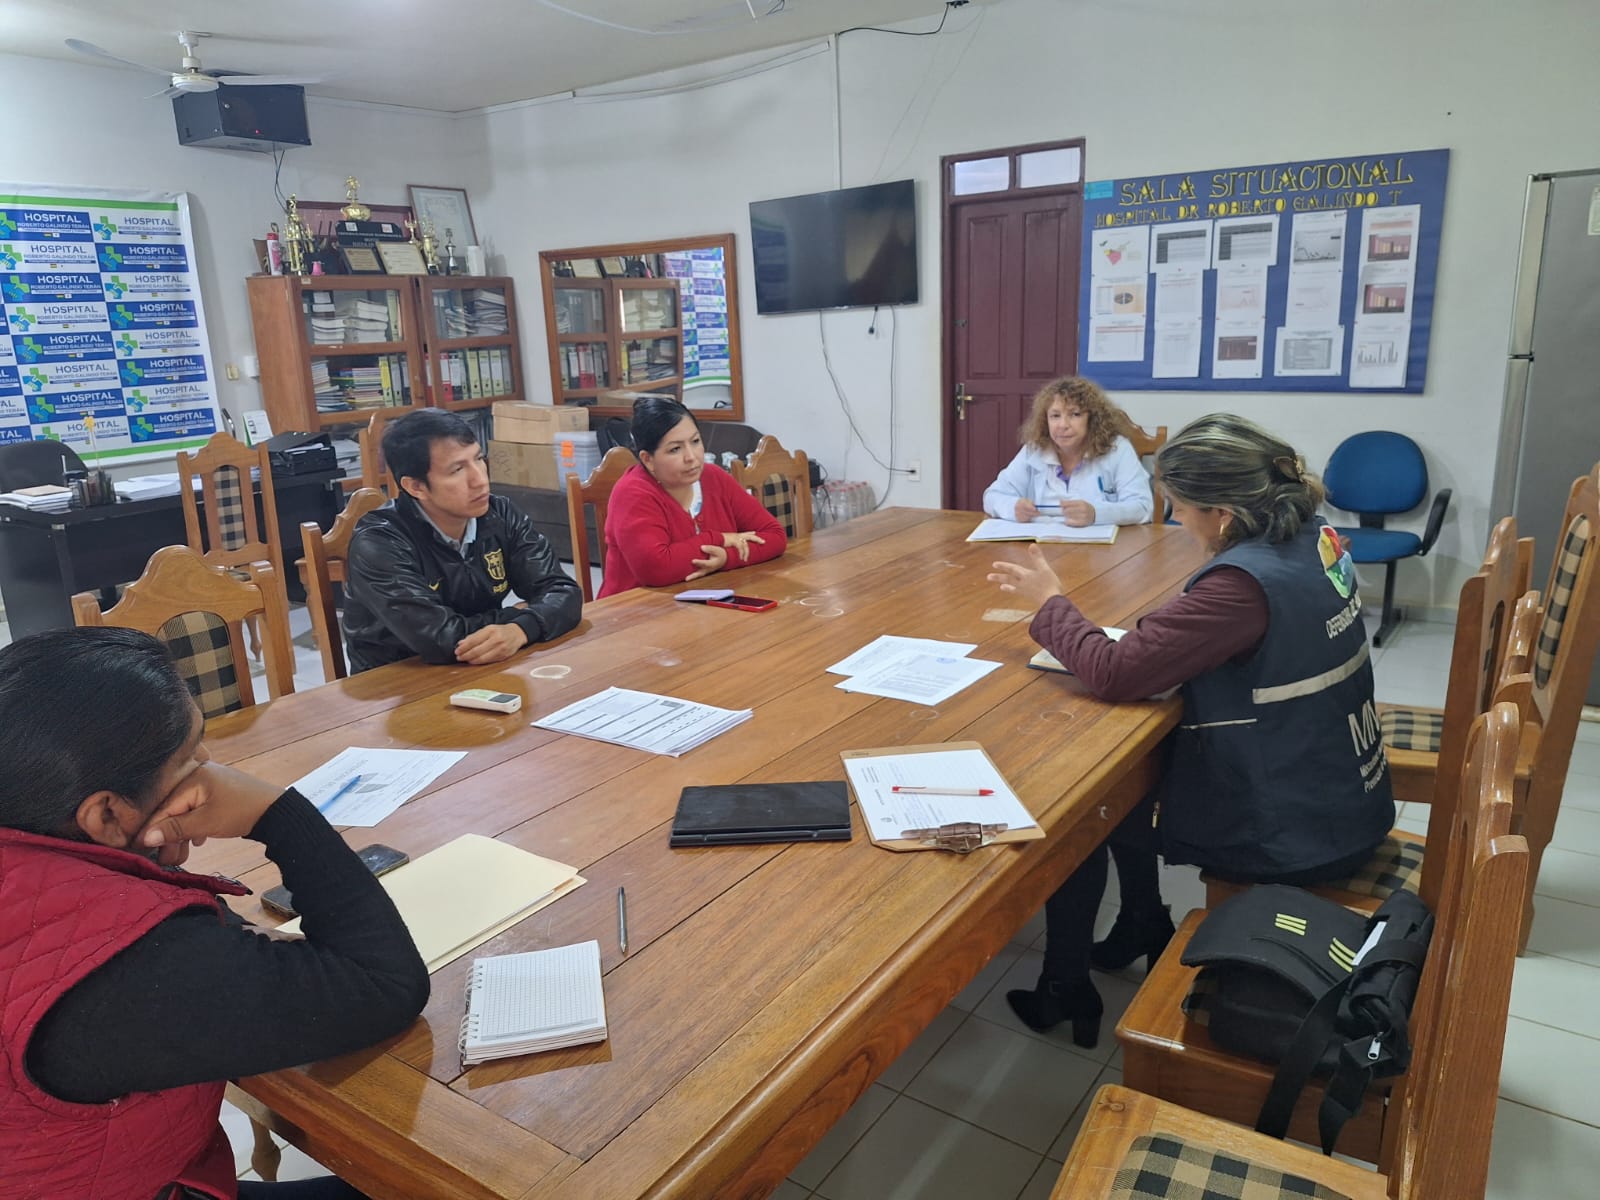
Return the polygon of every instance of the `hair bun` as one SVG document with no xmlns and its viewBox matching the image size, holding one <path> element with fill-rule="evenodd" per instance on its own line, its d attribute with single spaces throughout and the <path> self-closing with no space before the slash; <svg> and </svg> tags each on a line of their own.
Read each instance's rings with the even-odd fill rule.
<svg viewBox="0 0 1600 1200">
<path fill-rule="evenodd" d="M 1285 455 L 1273 458 L 1273 464 L 1286 479 L 1295 482 L 1302 482 L 1305 469 L 1304 459 L 1297 455 L 1292 457 Z"/>
</svg>

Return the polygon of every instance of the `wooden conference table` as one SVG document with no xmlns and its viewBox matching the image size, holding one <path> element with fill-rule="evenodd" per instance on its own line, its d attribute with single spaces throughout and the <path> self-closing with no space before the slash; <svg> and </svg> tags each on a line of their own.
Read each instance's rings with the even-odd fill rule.
<svg viewBox="0 0 1600 1200">
<path fill-rule="evenodd" d="M 777 561 L 738 573 L 739 590 L 782 602 L 761 615 L 676 603 L 664 592 L 636 591 L 588 606 L 579 631 L 494 668 L 392 666 L 212 721 L 207 742 L 214 757 L 285 785 L 349 745 L 467 749 L 464 760 L 379 826 L 346 831 L 352 846 L 381 841 L 418 856 L 464 833 L 483 833 L 579 868 L 589 883 L 485 944 L 480 955 L 599 940 L 610 1037 L 605 1043 L 459 1069 L 457 1038 L 471 953 L 435 973 L 428 1008 L 410 1031 L 365 1053 L 240 1081 L 274 1128 L 378 1200 L 432 1197 L 614 1200 L 767 1196 L 846 1109 L 1018 929 L 1156 779 L 1156 746 L 1177 721 L 1177 702 L 1102 705 L 1068 677 L 1029 670 L 1028 612 L 984 577 L 986 564 L 1021 547 L 965 544 L 975 515 L 892 509 L 818 533 Z M 840 750 L 977 739 L 1048 832 L 1046 839 L 957 854 L 883 851 L 867 840 L 858 813 L 851 843 L 669 850 L 666 836 L 681 787 L 692 784 L 843 778 Z M 529 721 L 611 684 L 755 711 L 750 721 L 676 760 L 534 729 Z M 1092 619 L 1125 626 L 1176 590 L 1202 555 L 1176 527 L 1125 527 L 1114 545 L 1046 548 L 1072 596 Z M 979 643 L 974 654 L 1006 665 L 935 709 L 840 691 L 824 668 L 882 633 Z M 189 866 L 239 876 L 258 893 L 277 881 L 254 842 L 207 844 Z M 523 712 L 505 715 L 449 708 L 447 695 L 469 685 L 521 693 Z M 616 888 L 628 889 L 629 954 L 617 949 Z"/>
</svg>

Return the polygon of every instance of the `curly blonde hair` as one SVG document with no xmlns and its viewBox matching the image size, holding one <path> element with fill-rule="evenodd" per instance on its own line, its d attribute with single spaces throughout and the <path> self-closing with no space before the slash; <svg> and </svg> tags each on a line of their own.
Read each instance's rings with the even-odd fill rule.
<svg viewBox="0 0 1600 1200">
<path fill-rule="evenodd" d="M 1048 412 L 1052 404 L 1059 400 L 1082 409 L 1089 416 L 1084 454 L 1089 459 L 1102 457 L 1110 452 L 1118 436 L 1128 436 L 1134 425 L 1126 413 L 1115 404 L 1098 384 L 1079 376 L 1065 376 L 1045 384 L 1035 396 L 1030 416 L 1021 427 L 1020 436 L 1022 443 L 1040 450 L 1049 450 L 1055 447 L 1049 436 Z"/>
</svg>

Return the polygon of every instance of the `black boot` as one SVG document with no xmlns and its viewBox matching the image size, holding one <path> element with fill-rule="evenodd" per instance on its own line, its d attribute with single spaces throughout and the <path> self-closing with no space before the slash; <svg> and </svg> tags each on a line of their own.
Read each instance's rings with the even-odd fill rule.
<svg viewBox="0 0 1600 1200">
<path fill-rule="evenodd" d="M 1022 1022 L 1035 1032 L 1046 1032 L 1064 1020 L 1071 1019 L 1073 1043 L 1084 1048 L 1093 1048 L 1097 1043 L 1104 1002 L 1088 977 L 1069 985 L 1057 980 L 1041 977 L 1034 990 L 1012 990 L 1007 992 L 1007 1001 Z"/>
<path fill-rule="evenodd" d="M 1152 968 L 1175 932 L 1169 908 L 1162 906 L 1141 917 L 1131 917 L 1124 911 L 1119 912 L 1112 929 L 1104 940 L 1093 944 L 1089 959 L 1095 968 L 1109 971 L 1124 968 L 1142 956 L 1147 956 L 1147 970 Z"/>
</svg>

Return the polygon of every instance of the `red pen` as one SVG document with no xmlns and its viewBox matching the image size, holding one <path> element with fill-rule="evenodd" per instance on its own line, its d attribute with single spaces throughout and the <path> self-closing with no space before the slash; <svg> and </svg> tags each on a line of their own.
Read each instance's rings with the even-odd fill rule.
<svg viewBox="0 0 1600 1200">
<path fill-rule="evenodd" d="M 895 793 L 904 793 L 927 794 L 961 796 L 989 796 L 994 794 L 994 789 L 986 788 L 950 788 L 900 785 L 894 785 L 890 790 Z"/>
</svg>

